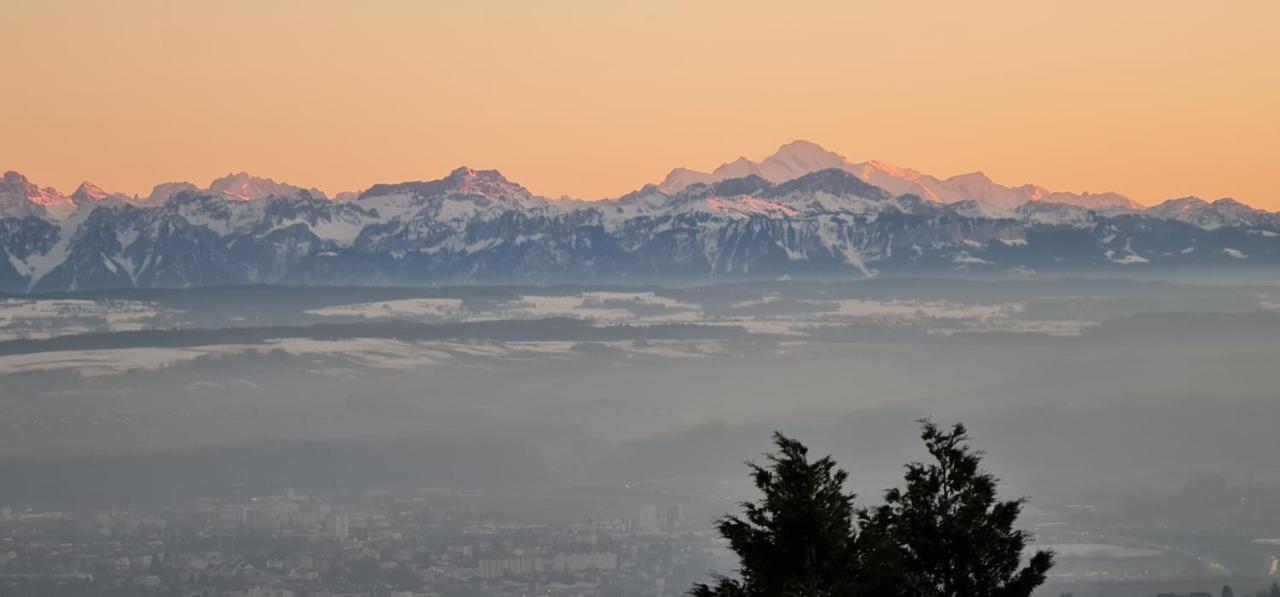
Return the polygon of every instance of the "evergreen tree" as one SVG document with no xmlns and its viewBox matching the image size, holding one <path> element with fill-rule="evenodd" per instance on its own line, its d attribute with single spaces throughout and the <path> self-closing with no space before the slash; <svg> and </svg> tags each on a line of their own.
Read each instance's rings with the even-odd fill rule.
<svg viewBox="0 0 1280 597">
<path fill-rule="evenodd" d="M 743 515 L 720 518 L 716 527 L 740 558 L 739 580 L 717 575 L 713 585 L 698 584 L 689 592 L 696 597 L 1025 597 L 1043 582 L 1052 562 L 1052 553 L 1037 551 L 1023 567 L 1021 558 L 1030 536 L 1013 528 L 1024 500 L 998 501 L 995 477 L 979 468 L 982 453 L 970 450 L 965 427 L 957 425 L 947 432 L 924 420 L 922 438 L 934 462 L 908 464 L 904 488 L 886 491 L 884 505 L 874 510 L 854 510 L 854 495 L 843 492 L 847 475 L 829 456 L 810 463 L 806 446 L 777 432 L 773 437 L 778 452 L 768 455 L 768 466 L 749 465 L 755 485 L 763 494 L 761 501 L 742 503 Z"/>
<path fill-rule="evenodd" d="M 1224 585 L 1221 591 L 1221 597 L 1234 597 L 1234 592 L 1230 585 Z"/>
<path fill-rule="evenodd" d="M 829 456 L 810 462 L 807 447 L 793 439 L 776 432 L 773 438 L 778 452 L 767 455 L 768 466 L 748 463 L 755 486 L 764 494 L 757 503 L 743 502 L 743 516 L 727 516 L 718 521 L 717 528 L 740 558 L 740 581 L 718 575 L 713 586 L 698 584 L 689 592 L 697 597 L 842 597 L 854 594 L 852 573 L 855 559 L 854 495 L 843 492 L 847 475 Z"/>
<path fill-rule="evenodd" d="M 1026 597 L 1043 582 L 1052 562 L 1052 553 L 1040 551 L 1033 555 L 1025 567 L 1020 567 L 1029 535 L 1013 528 L 1025 500 L 998 501 L 995 477 L 979 468 L 983 453 L 969 449 L 967 431 L 959 423 L 946 432 L 927 420 L 922 422 L 922 438 L 933 462 L 908 464 L 904 488 L 888 490 L 883 507 L 859 513 L 862 524 L 861 550 L 875 586 L 871 594 L 916 597 Z"/>
</svg>

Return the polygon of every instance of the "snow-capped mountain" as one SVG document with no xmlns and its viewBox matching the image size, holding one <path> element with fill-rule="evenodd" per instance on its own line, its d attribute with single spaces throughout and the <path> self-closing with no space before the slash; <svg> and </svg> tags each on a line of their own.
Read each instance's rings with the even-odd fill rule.
<svg viewBox="0 0 1280 597">
<path fill-rule="evenodd" d="M 53 188 L 40 188 L 18 172 L 8 171 L 0 179 L 0 217 L 21 217 L 30 216 L 41 217 L 62 215 L 73 210 L 75 205 L 72 199 L 63 195 Z"/>
<path fill-rule="evenodd" d="M 20 293 L 120 287 L 185 287 L 255 283 L 328 284 L 407 284 L 475 282 L 655 281 L 683 277 L 699 280 L 790 275 L 857 276 L 951 272 L 1082 272 L 1239 266 L 1280 267 L 1280 215 L 1227 200 L 1176 199 L 1146 210 L 1053 201 L 1052 192 L 1015 205 L 981 177 L 963 177 L 952 185 L 997 193 L 947 202 L 881 187 L 843 165 L 791 175 L 831 161 L 801 145 L 766 164 L 727 166 L 746 169 L 746 176 L 686 184 L 674 193 L 654 184 L 617 199 L 592 202 L 542 199 L 494 170 L 459 168 L 440 180 L 375 185 L 347 201 L 326 200 L 320 192 L 262 179 L 231 176 L 202 190 L 185 183 L 160 184 L 147 200 L 126 201 L 87 182 L 68 198 L 9 173 L 0 189 L 0 291 Z M 71 207 L 57 215 L 48 207 L 66 199 Z"/>
<path fill-rule="evenodd" d="M 13 217 L 34 216 L 39 217 L 66 218 L 82 206 L 98 204 L 108 200 L 121 201 L 127 200 L 126 195 L 108 193 L 93 183 L 85 181 L 68 197 L 52 187 L 41 188 L 19 173 L 10 171 L 0 178 L 0 217 Z"/>
<path fill-rule="evenodd" d="M 977 172 L 940 179 L 931 175 L 877 161 L 855 163 L 812 142 L 800 140 L 783 145 L 777 152 L 757 163 L 744 157 L 720 166 L 708 173 L 681 168 L 674 169 L 657 187 L 665 193 L 675 193 L 693 184 L 704 184 L 752 175 L 777 183 L 821 170 L 835 168 L 850 172 L 862 180 L 897 195 L 912 194 L 935 202 L 948 204 L 969 200 L 977 201 L 986 208 L 1008 211 L 1030 201 L 1043 201 L 1075 205 L 1097 209 L 1139 209 L 1138 203 L 1115 193 L 1100 194 L 1056 192 L 1034 185 L 1007 187 L 994 182 L 983 173 Z"/>
<path fill-rule="evenodd" d="M 326 198 L 324 193 L 314 188 L 305 189 L 297 186 L 251 175 L 246 172 L 237 172 L 213 180 L 205 190 L 224 196 L 229 199 L 240 201 L 252 201 L 272 197 L 295 197 L 305 193 L 315 198 L 322 199 Z"/>
<path fill-rule="evenodd" d="M 200 191 L 199 187 L 189 182 L 166 182 L 154 186 L 151 192 L 147 197 L 139 199 L 138 203 L 142 205 L 159 205 L 164 203 L 177 194 L 184 191 Z"/>
<path fill-rule="evenodd" d="M 1265 226 L 1274 220 L 1276 214 L 1253 208 L 1230 198 L 1225 198 L 1210 202 L 1194 197 L 1186 197 L 1166 201 L 1149 209 L 1148 214 L 1189 223 L 1205 229 L 1214 229 L 1226 226 Z"/>
<path fill-rule="evenodd" d="M 270 178 L 258 177 L 245 172 L 229 174 L 211 181 L 207 187 L 201 188 L 189 182 L 167 182 L 156 185 L 146 198 L 139 198 L 135 202 L 141 205 L 160 205 L 175 195 L 185 191 L 202 191 L 236 201 L 255 201 L 272 197 L 295 198 L 304 195 L 318 199 L 325 199 L 326 195 L 315 187 L 307 188 L 276 181 Z"/>
</svg>

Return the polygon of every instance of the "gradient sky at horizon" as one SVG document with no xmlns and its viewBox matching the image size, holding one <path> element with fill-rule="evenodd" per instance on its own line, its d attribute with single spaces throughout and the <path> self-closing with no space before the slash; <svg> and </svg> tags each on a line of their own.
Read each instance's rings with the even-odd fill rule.
<svg viewBox="0 0 1280 597">
<path fill-rule="evenodd" d="M 758 160 L 789 140 L 808 138 L 856 161 L 876 159 L 945 177 L 980 169 L 1002 184 L 1036 183 L 1055 190 L 1120 192 L 1148 204 L 1177 196 L 1230 197 L 1280 210 L 1280 1 L 1213 2 L 1129 0 L 925 2 L 579 1 L 358 2 L 261 0 L 76 2 L 61 0 L 5 0 L 0 21 L 0 69 L 7 83 L 0 95 L 0 170 L 17 169 L 36 182 L 69 192 L 83 179 L 112 190 L 145 195 L 156 182 L 186 179 L 200 184 L 239 169 L 333 193 L 383 182 L 439 178 L 458 165 L 497 169 L 541 195 L 597 198 L 621 194 L 662 178 L 674 166 L 708 169 L 742 155 Z"/>
</svg>

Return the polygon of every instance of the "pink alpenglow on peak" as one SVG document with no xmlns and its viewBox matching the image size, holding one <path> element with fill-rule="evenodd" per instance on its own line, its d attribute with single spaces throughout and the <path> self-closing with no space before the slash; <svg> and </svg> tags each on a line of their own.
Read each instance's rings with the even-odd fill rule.
<svg viewBox="0 0 1280 597">
<path fill-rule="evenodd" d="M 76 205 L 73 199 L 63 195 L 52 187 L 40 188 L 18 172 L 7 171 L 0 180 L 0 217 L 8 216 L 12 217 L 41 216 L 63 217 L 76 209 Z"/>
<path fill-rule="evenodd" d="M 469 195 L 478 195 L 493 198 L 503 197 L 520 199 L 531 197 L 531 193 L 521 185 L 511 182 L 497 170 L 477 170 L 464 166 L 456 169 L 444 180 L 458 193 Z"/>
</svg>

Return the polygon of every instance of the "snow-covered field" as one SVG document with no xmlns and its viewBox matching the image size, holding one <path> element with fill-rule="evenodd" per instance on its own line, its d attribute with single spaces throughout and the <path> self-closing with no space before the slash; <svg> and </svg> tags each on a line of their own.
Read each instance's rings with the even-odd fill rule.
<svg viewBox="0 0 1280 597">
<path fill-rule="evenodd" d="M 436 318 L 455 320 L 467 319 L 462 299 L 442 298 L 420 298 L 418 299 L 405 299 L 333 306 L 304 311 L 308 314 L 323 317 L 344 317 L 374 319 Z"/>
<path fill-rule="evenodd" d="M 693 322 L 700 319 L 700 309 L 697 305 L 682 303 L 669 298 L 657 296 L 654 292 L 635 293 L 613 292 L 585 292 L 575 296 L 549 296 L 525 295 L 506 313 L 518 317 L 577 317 L 599 321 L 620 323 L 633 322 L 657 323 L 662 322 Z M 636 315 L 623 302 L 639 308 L 651 307 L 663 309 L 677 309 L 681 311 L 663 313 L 655 315 Z"/>
<path fill-rule="evenodd" d="M 154 303 L 118 300 L 50 299 L 0 299 L 0 341 L 18 338 L 39 338 L 93 331 L 127 331 L 147 328 L 158 317 L 166 312 Z"/>
<path fill-rule="evenodd" d="M 580 318 L 605 323 L 694 323 L 702 321 L 758 323 L 762 321 L 801 323 L 814 319 L 829 321 L 834 318 L 851 319 L 865 318 L 902 320 L 936 318 L 983 321 L 1005 319 L 1015 316 L 1025 308 L 1019 303 L 968 304 L 934 301 L 872 301 L 852 299 L 829 301 L 799 300 L 798 303 L 819 306 L 835 303 L 835 310 L 819 310 L 815 315 L 791 315 L 709 316 L 700 304 L 683 302 L 651 292 L 584 292 L 576 295 L 527 295 L 485 310 L 468 310 L 461 299 L 437 298 L 409 299 L 341 305 L 305 311 L 310 315 L 329 318 L 392 319 L 421 319 L 459 321 L 560 317 Z M 766 297 L 733 303 L 731 307 L 738 309 L 766 306 L 783 299 L 777 296 Z"/>
<path fill-rule="evenodd" d="M 1026 304 L 1012 302 L 966 303 L 941 301 L 792 298 L 773 293 L 726 304 L 704 304 L 696 299 L 677 299 L 652 291 L 585 291 L 574 294 L 528 293 L 503 301 L 469 301 L 459 298 L 424 297 L 330 305 L 299 312 L 304 321 L 337 321 L 400 320 L 430 322 L 459 322 L 566 317 L 584 319 L 597 325 L 706 324 L 741 327 L 751 334 L 786 337 L 803 344 L 821 328 L 865 324 L 886 328 L 902 327 L 944 335 L 959 332 L 1029 332 L 1061 336 L 1077 334 L 1088 321 L 1024 319 Z M 694 343 L 657 342 L 591 343 L 576 347 L 568 342 L 489 343 L 425 342 L 419 343 L 377 338 L 330 341 L 290 337 L 252 345 L 235 344 L 172 349 L 148 348 L 66 351 L 0 356 L 0 375 L 28 371 L 74 369 L 87 376 L 166 367 L 210 355 L 240 354 L 250 350 L 281 350 L 294 355 L 315 355 L 327 362 L 316 369 L 408 370 L 478 359 L 509 360 L 563 358 L 604 349 L 608 354 L 680 358 L 720 352 Z M 121 300 L 45 299 L 0 299 L 0 341 L 18 338 L 39 338 L 95 331 L 120 331 L 170 326 L 177 311 L 154 303 Z M 234 318 L 227 318 L 226 326 L 243 325 Z"/>
<path fill-rule="evenodd" d="M 838 315 L 853 317 L 872 317 L 876 316 L 923 317 L 959 319 L 988 319 L 1011 316 L 1021 311 L 1025 306 L 1016 303 L 976 304 L 970 305 L 958 303 L 936 301 L 932 302 L 912 301 L 870 301 L 850 299 L 836 301 L 839 305 Z"/>
<path fill-rule="evenodd" d="M 20 372 L 66 370 L 75 370 L 86 377 L 114 374 L 130 370 L 152 370 L 212 354 L 228 354 L 242 352 L 252 347 L 244 345 L 224 345 L 193 348 L 155 348 L 151 347 L 72 351 L 57 351 L 0 356 L 0 375 Z"/>
<path fill-rule="evenodd" d="M 433 366 L 470 362 L 507 361 L 554 358 L 567 358 L 600 350 L 612 351 L 616 354 L 669 358 L 702 357 L 724 351 L 718 342 L 678 342 L 674 341 L 578 343 L 563 341 L 483 343 L 433 341 L 429 342 L 409 342 L 390 339 L 364 338 L 337 340 L 321 340 L 305 338 L 285 338 L 258 344 L 232 344 L 182 348 L 135 348 L 57 351 L 0 356 L 0 375 L 37 371 L 76 370 L 85 378 L 137 370 L 153 370 L 177 365 L 205 356 L 242 354 L 251 351 L 266 352 L 280 350 L 296 356 L 323 358 L 323 365 L 313 368 L 316 373 L 349 373 L 354 369 L 400 371 L 413 371 Z"/>
<path fill-rule="evenodd" d="M 468 310 L 461 299 L 445 298 L 404 299 L 333 306 L 305 311 L 310 315 L 327 318 L 396 319 L 466 321 L 560 317 L 571 317 L 610 323 L 694 322 L 698 320 L 699 307 L 659 296 L 652 292 L 585 292 L 575 295 L 523 295 L 520 299 L 482 310 Z M 636 314 L 627 306 L 672 311 L 652 315 Z"/>
</svg>

